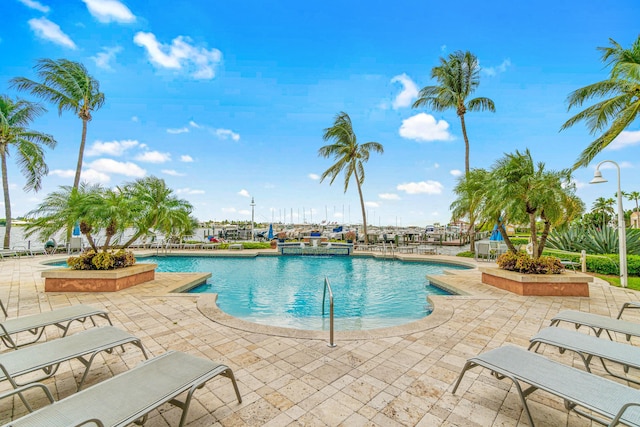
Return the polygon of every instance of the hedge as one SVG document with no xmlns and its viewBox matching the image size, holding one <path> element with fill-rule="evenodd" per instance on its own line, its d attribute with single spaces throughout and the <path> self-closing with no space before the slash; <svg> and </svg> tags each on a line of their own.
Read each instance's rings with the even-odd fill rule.
<svg viewBox="0 0 640 427">
<path fill-rule="evenodd" d="M 587 255 L 586 263 L 587 271 L 605 275 L 619 275 L 619 254 L 593 255 Z M 629 276 L 640 276 L 640 256 L 636 255 L 627 255 L 627 271 Z M 550 250 L 545 250 L 543 254 L 548 255 L 555 256 L 563 260 L 567 260 L 580 263 L 580 254 L 574 253 L 568 253 L 560 251 Z"/>
</svg>

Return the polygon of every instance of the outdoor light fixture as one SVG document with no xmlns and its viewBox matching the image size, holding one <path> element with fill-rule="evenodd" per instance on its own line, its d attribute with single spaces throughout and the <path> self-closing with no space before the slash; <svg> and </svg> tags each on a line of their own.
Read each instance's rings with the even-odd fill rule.
<svg viewBox="0 0 640 427">
<path fill-rule="evenodd" d="M 622 287 L 626 288 L 628 283 L 627 270 L 626 243 L 626 227 L 624 217 L 624 212 L 622 202 L 622 196 L 620 176 L 620 167 L 615 161 L 609 160 L 603 160 L 596 167 L 593 179 L 588 183 L 593 184 L 608 182 L 602 175 L 601 171 L 599 170 L 601 165 L 605 163 L 612 163 L 617 169 L 617 183 L 618 223 L 618 230 L 620 261 L 620 282 Z"/>
<path fill-rule="evenodd" d="M 251 232 L 251 240 L 253 241 L 255 240 L 254 231 L 254 212 L 255 204 L 254 199 L 252 196 L 250 207 L 251 205 L 252 211 Z"/>
</svg>

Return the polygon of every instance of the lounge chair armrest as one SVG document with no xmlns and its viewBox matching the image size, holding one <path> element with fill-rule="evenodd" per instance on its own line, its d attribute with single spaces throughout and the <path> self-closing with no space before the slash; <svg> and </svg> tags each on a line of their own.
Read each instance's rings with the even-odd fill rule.
<svg viewBox="0 0 640 427">
<path fill-rule="evenodd" d="M 33 388 L 39 388 L 43 390 L 47 398 L 49 399 L 50 403 L 54 403 L 55 401 L 50 391 L 44 384 L 36 382 L 37 383 L 33 383 L 0 393 L 0 400 L 18 394 L 23 399 L 22 393 L 27 390 Z M 30 412 L 32 411 L 30 407 L 27 406 Z"/>
<path fill-rule="evenodd" d="M 618 424 L 627 409 L 633 406 L 640 406 L 640 402 L 629 402 L 622 406 L 621 408 L 613 419 L 609 425 L 614 426 Z"/>
</svg>

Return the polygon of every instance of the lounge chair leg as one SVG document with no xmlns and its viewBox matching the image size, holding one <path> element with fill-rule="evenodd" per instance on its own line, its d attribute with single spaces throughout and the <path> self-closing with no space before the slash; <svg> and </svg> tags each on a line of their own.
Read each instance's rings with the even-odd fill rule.
<svg viewBox="0 0 640 427">
<path fill-rule="evenodd" d="M 471 369 L 476 366 L 478 366 L 475 362 L 467 361 L 456 382 L 452 391 L 452 394 L 455 394 L 460 383 L 463 377 L 467 370 Z"/>
<path fill-rule="evenodd" d="M 231 369 L 229 367 L 228 369 L 221 373 L 221 375 L 226 377 L 229 378 L 232 382 L 238 402 L 238 403 L 242 403 L 242 399 L 239 391 L 235 377 Z"/>
</svg>

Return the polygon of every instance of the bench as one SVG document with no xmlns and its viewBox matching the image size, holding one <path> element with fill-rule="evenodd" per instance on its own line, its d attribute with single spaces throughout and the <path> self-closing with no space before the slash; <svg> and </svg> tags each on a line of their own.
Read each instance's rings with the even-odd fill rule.
<svg viewBox="0 0 640 427">
<path fill-rule="evenodd" d="M 513 382 L 531 426 L 535 425 L 525 398 L 530 394 L 539 389 L 564 399 L 565 408 L 602 424 L 612 426 L 621 423 L 631 426 L 640 426 L 640 391 L 627 386 L 551 360 L 533 352 L 513 346 L 506 345 L 468 359 L 451 392 L 455 393 L 465 373 L 474 367 L 479 366 L 489 369 L 496 378 L 501 379 L 508 378 Z M 600 418 L 580 408 L 592 411 L 605 418 Z M 520 382 L 530 385 L 523 391 Z"/>
<path fill-rule="evenodd" d="M 530 341 L 529 351 L 536 345 L 536 352 L 541 344 L 546 344 L 559 348 L 561 354 L 568 350 L 574 352 L 579 355 L 583 362 L 587 371 L 591 373 L 590 364 L 591 360 L 595 357 L 600 359 L 602 365 L 606 372 L 615 377 L 638 384 L 640 384 L 638 380 L 611 372 L 605 363 L 605 360 L 623 365 L 624 372 L 628 372 L 629 366 L 640 370 L 640 348 L 617 342 L 603 339 L 578 332 L 560 328 L 552 327 L 541 329 Z"/>
<path fill-rule="evenodd" d="M 237 249 L 238 250 L 242 250 L 244 249 L 243 244 L 229 244 L 229 250 Z"/>
<path fill-rule="evenodd" d="M 576 271 L 576 267 L 581 267 L 581 264 L 577 262 L 575 262 L 568 260 L 560 260 L 560 262 L 565 269 L 567 269 L 567 267 L 571 268 L 575 273 Z"/>
<path fill-rule="evenodd" d="M 182 427 L 185 423 L 189 408 L 194 392 L 214 377 L 221 375 L 231 379 L 238 402 L 242 402 L 235 378 L 231 369 L 224 365 L 177 351 L 171 351 L 143 362 L 130 370 L 108 379 L 54 403 L 50 393 L 47 396 L 52 404 L 39 409 L 16 420 L 10 422 L 4 427 L 63 427 L 84 425 L 118 427 L 123 427 L 135 422 L 144 424 L 150 412 L 166 403 L 170 403 L 182 409 L 179 426 Z M 42 384 L 35 383 L 0 394 L 0 399 L 22 394 L 30 388 L 43 388 Z M 176 398 L 186 392 L 186 397 L 181 401 Z"/>
</svg>

